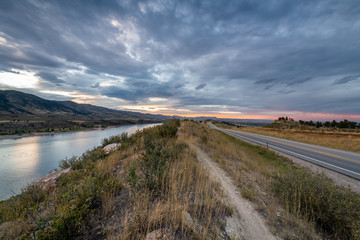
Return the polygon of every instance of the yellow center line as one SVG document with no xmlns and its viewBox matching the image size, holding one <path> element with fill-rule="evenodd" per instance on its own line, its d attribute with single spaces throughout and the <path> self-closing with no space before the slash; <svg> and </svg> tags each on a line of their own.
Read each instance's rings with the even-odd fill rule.
<svg viewBox="0 0 360 240">
<path fill-rule="evenodd" d="M 263 140 L 267 140 L 275 142 L 286 145 L 301 149 L 310 151 L 315 152 L 326 155 L 342 159 L 358 163 L 360 163 L 360 161 L 355 160 L 347 158 L 332 154 L 327 153 L 320 151 L 315 150 L 302 147 L 297 146 L 292 144 L 285 143 L 274 140 L 269 139 L 265 138 L 262 138 Z"/>
</svg>

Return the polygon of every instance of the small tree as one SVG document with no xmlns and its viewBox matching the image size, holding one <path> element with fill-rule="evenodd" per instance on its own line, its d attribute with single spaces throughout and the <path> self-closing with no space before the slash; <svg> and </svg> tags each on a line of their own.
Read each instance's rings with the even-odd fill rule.
<svg viewBox="0 0 360 240">
<path fill-rule="evenodd" d="M 356 127 L 357 122 L 350 121 L 349 124 L 349 128 L 353 129 L 357 128 Z"/>
<path fill-rule="evenodd" d="M 337 124 L 336 120 L 333 120 L 331 123 L 331 127 L 333 127 L 334 128 L 338 126 L 338 122 Z"/>
<path fill-rule="evenodd" d="M 319 128 L 323 126 L 323 123 L 318 121 L 317 121 L 315 125 L 316 128 Z"/>
</svg>

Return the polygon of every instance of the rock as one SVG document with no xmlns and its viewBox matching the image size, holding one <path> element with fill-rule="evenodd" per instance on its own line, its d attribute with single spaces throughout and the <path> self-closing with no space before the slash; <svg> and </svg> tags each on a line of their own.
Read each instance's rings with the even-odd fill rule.
<svg viewBox="0 0 360 240">
<path fill-rule="evenodd" d="M 200 224 L 195 220 L 192 218 L 190 214 L 186 211 L 182 211 L 182 219 L 185 225 L 189 227 L 190 228 L 192 228 L 194 232 L 203 232 L 204 230 L 201 224 Z"/>
<path fill-rule="evenodd" d="M 168 229 L 163 228 L 161 229 L 155 230 L 147 234 L 145 240 L 175 240 L 175 239 L 174 235 L 172 231 Z"/>
<path fill-rule="evenodd" d="M 233 217 L 226 217 L 225 231 L 226 236 L 227 236 L 231 239 L 245 239 L 245 238 L 241 229 L 240 223 Z"/>
<path fill-rule="evenodd" d="M 66 174 L 70 172 L 71 170 L 71 168 L 67 168 L 62 170 L 56 171 L 45 176 L 37 180 L 37 183 L 41 185 L 43 189 L 48 188 L 54 187 L 56 186 L 56 182 L 58 178 L 59 178 L 61 174 Z"/>
<path fill-rule="evenodd" d="M 184 211 L 182 213 L 182 217 L 185 224 L 185 225 L 190 226 L 196 226 L 196 225 L 191 216 L 188 212 Z"/>
<path fill-rule="evenodd" d="M 121 145 L 120 143 L 114 143 L 106 145 L 103 149 L 106 155 L 107 154 L 108 154 L 118 149 Z"/>
</svg>

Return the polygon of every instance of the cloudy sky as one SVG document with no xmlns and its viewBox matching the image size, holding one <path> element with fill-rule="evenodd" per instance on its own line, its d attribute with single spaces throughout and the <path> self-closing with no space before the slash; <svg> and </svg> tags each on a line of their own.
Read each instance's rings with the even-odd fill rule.
<svg viewBox="0 0 360 240">
<path fill-rule="evenodd" d="M 286 115 L 299 119 L 345 119 L 360 120 L 360 4 L 358 0 L 308 1 L 271 0 L 267 1 L 242 0 L 212 1 L 87 1 L 60 0 L 56 1 L 25 1 L 0 1 L 0 88 L 21 90 L 54 100 L 72 100 L 79 103 L 88 103 L 118 109 L 155 113 L 194 116 L 202 115 L 241 118 L 271 118 Z"/>
</svg>

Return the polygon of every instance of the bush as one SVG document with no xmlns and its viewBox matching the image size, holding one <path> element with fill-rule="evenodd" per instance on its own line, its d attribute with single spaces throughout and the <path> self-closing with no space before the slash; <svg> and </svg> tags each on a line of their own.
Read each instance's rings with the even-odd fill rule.
<svg viewBox="0 0 360 240">
<path fill-rule="evenodd" d="M 320 228 L 337 239 L 360 239 L 360 195 L 355 193 L 347 189 L 335 185 L 333 181 L 325 176 L 320 174 L 312 175 L 303 169 L 293 168 L 280 174 L 275 180 L 274 185 L 274 189 L 289 212 L 302 215 L 317 223 Z"/>
<path fill-rule="evenodd" d="M 107 200 L 103 196 L 115 196 L 119 193 L 123 186 L 120 180 L 111 173 L 102 173 L 96 169 L 97 161 L 106 158 L 101 146 L 84 153 L 80 156 L 62 160 L 58 163 L 62 169 L 71 167 L 74 171 L 61 175 L 57 181 L 56 188 L 44 189 L 38 185 L 32 185 L 23 190 L 22 194 L 0 203 L 0 223 L 20 221 L 24 224 L 12 234 L 20 239 L 78 239 L 91 225 L 88 218 Z M 182 149 L 182 145 L 176 144 L 174 137 L 180 124 L 178 120 L 174 120 L 159 126 L 136 133 L 130 136 L 124 134 L 103 140 L 103 144 L 107 144 L 120 141 L 122 149 L 137 144 L 134 149 L 141 148 L 143 139 L 144 147 L 144 153 L 141 159 L 130 166 L 128 178 L 131 186 L 149 189 L 156 193 L 162 186 L 162 181 L 169 164 L 173 161 Z M 0 238 L 7 235 L 0 234 Z"/>
<path fill-rule="evenodd" d="M 88 219 L 95 209 L 101 206 L 101 194 L 105 192 L 110 192 L 115 193 L 121 190 L 122 184 L 117 179 L 106 174 L 102 175 L 88 174 L 87 171 L 77 170 L 67 175 L 62 175 L 59 180 L 57 196 L 53 203 L 57 206 L 56 209 L 55 214 L 50 217 L 48 225 L 43 229 L 39 229 L 38 225 L 35 229 L 38 239 L 73 239 L 78 236 L 81 235 L 88 223 Z"/>
<path fill-rule="evenodd" d="M 41 188 L 38 184 L 32 184 L 21 190 L 20 194 L 11 198 L 8 200 L 0 202 L 0 223 L 4 223 L 4 222 L 13 220 L 18 218 L 22 218 L 27 219 L 41 208 L 41 204 L 46 198 L 47 192 Z"/>
<path fill-rule="evenodd" d="M 133 190 L 138 189 L 145 188 L 155 193 L 162 189 L 163 178 L 166 170 L 171 163 L 178 155 L 181 150 L 184 146 L 176 143 L 172 138 L 176 137 L 177 130 L 180 125 L 180 121 L 177 119 L 165 123 L 162 125 L 144 131 L 144 152 L 141 158 L 137 162 L 130 165 L 128 172 L 127 180 L 132 188 Z"/>
<path fill-rule="evenodd" d="M 166 170 L 178 154 L 179 150 L 182 146 L 179 145 L 173 142 L 168 142 L 168 140 L 154 138 L 150 135 L 146 135 L 144 141 L 145 152 L 138 161 L 136 166 L 135 164 L 130 165 L 127 179 L 133 189 L 138 189 L 145 188 L 155 193 L 162 188 L 162 181 Z M 139 172 L 135 173 L 138 168 Z"/>
<path fill-rule="evenodd" d="M 78 157 L 74 156 L 70 158 L 66 158 L 64 159 L 59 161 L 59 166 L 62 170 L 63 169 L 71 167 L 73 170 L 77 169 L 83 169 L 87 167 L 91 167 L 90 165 L 94 162 L 105 157 L 105 154 L 102 148 L 98 147 L 99 148 L 94 148 L 91 150 L 89 150 L 82 154 L 82 156 Z"/>
</svg>

